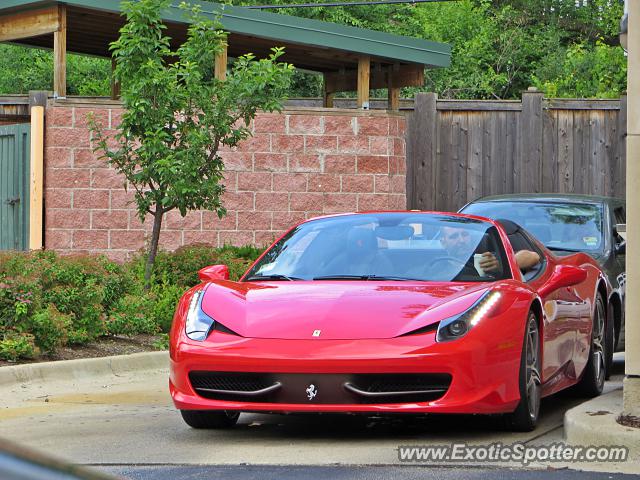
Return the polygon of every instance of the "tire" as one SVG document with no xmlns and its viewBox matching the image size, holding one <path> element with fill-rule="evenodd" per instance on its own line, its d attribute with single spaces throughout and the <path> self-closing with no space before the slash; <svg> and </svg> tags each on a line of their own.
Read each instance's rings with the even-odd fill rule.
<svg viewBox="0 0 640 480">
<path fill-rule="evenodd" d="M 605 341 L 604 345 L 605 349 L 605 363 L 606 369 L 605 380 L 609 380 L 611 376 L 613 367 L 613 355 L 615 347 L 615 342 L 614 319 L 615 318 L 613 306 L 610 302 L 607 309 L 607 317 L 605 327 Z"/>
<path fill-rule="evenodd" d="M 180 410 L 183 420 L 191 427 L 197 429 L 224 429 L 233 427 L 237 422 L 241 412 L 222 410 L 215 411 L 205 410 Z"/>
<path fill-rule="evenodd" d="M 576 390 L 580 395 L 588 397 L 595 397 L 601 394 L 603 389 L 606 373 L 606 361 L 607 355 L 606 346 L 606 326 L 607 322 L 605 306 L 601 296 L 599 293 L 596 298 L 594 313 L 592 321 L 593 325 L 591 337 L 591 343 L 589 353 L 589 359 L 583 373 L 582 377 L 576 386 Z"/>
<path fill-rule="evenodd" d="M 539 417 L 541 394 L 541 382 L 540 371 L 541 367 L 540 348 L 540 336 L 536 314 L 530 310 L 527 319 L 521 357 L 519 376 L 520 402 L 512 413 L 505 415 L 506 426 L 509 430 L 526 432 L 535 429 Z"/>
</svg>

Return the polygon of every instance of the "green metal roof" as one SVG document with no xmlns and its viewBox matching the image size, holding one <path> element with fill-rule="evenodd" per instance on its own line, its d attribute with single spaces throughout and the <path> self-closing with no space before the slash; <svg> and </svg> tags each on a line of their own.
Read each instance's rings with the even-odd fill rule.
<svg viewBox="0 0 640 480">
<path fill-rule="evenodd" d="M 436 67 L 446 67 L 450 65 L 451 47 L 445 44 L 326 22 L 207 2 L 190 0 L 201 5 L 204 13 L 209 15 L 222 10 L 222 24 L 230 33 L 230 50 L 235 38 L 243 39 L 244 43 L 261 39 L 271 41 L 271 46 L 291 46 L 306 47 L 311 54 L 321 55 L 322 50 L 326 58 L 333 56 L 337 69 L 342 67 L 341 62 L 353 63 L 355 55 L 368 55 L 383 63 L 403 63 L 420 64 Z M 66 4 L 69 17 L 76 15 L 89 25 L 92 21 L 92 13 L 98 15 L 102 12 L 120 13 L 122 9 L 119 0 L 67 0 L 63 2 L 51 0 L 3 0 L 0 7 L 0 14 L 56 4 Z M 167 23 L 186 23 L 177 0 L 162 15 Z M 72 31 L 74 22 L 68 21 L 68 50 L 80 53 L 95 53 L 78 39 L 74 45 Z M 85 35 L 97 35 L 101 28 L 105 29 L 105 52 L 109 41 L 113 40 L 113 31 L 107 31 L 106 21 L 96 22 L 93 30 L 85 32 Z M 43 46 L 42 40 L 23 39 L 20 43 Z M 328 70 L 326 64 L 316 70 Z M 310 69 L 312 64 L 303 66 Z"/>
</svg>

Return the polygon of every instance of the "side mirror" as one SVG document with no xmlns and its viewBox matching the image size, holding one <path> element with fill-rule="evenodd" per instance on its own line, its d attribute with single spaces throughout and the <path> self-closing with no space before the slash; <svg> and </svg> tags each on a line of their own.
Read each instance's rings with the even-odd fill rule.
<svg viewBox="0 0 640 480">
<path fill-rule="evenodd" d="M 541 294 L 544 296 L 554 291 L 563 287 L 567 287 L 579 284 L 586 280 L 587 276 L 587 271 L 584 269 L 579 267 L 568 265 L 557 265 L 549 279 L 541 289 Z"/>
<path fill-rule="evenodd" d="M 626 241 L 623 241 L 615 245 L 615 253 L 619 255 L 625 255 L 626 253 Z"/>
<path fill-rule="evenodd" d="M 213 265 L 202 268 L 198 272 L 198 276 L 201 281 L 225 280 L 229 280 L 229 268 L 225 265 Z"/>
</svg>

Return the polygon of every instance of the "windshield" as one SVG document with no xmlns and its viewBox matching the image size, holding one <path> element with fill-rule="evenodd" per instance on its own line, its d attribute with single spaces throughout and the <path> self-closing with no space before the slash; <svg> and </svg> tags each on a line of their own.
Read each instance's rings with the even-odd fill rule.
<svg viewBox="0 0 640 480">
<path fill-rule="evenodd" d="M 491 281 L 511 277 L 505 254 L 496 228 L 487 222 L 445 215 L 408 212 L 350 215 L 313 220 L 296 227 L 275 244 L 245 276 L 244 281 L 265 280 L 383 280 L 458 281 Z"/>
<path fill-rule="evenodd" d="M 560 203 L 526 202 L 511 202 L 497 201 L 495 202 L 483 202 L 471 204 L 464 208 L 464 213 L 477 215 L 497 219 L 505 219 L 513 221 L 523 227 L 549 248 L 572 251 L 599 252 L 603 249 L 603 238 L 602 211 L 600 206 L 596 204 Z"/>
</svg>

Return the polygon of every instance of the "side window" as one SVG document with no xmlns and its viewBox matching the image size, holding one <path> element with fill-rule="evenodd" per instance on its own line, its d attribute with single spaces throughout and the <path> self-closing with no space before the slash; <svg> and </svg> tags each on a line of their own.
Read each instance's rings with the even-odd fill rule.
<svg viewBox="0 0 640 480">
<path fill-rule="evenodd" d="M 626 224 L 626 218 L 625 211 L 623 206 L 619 206 L 614 208 L 613 212 L 614 216 L 614 220 L 615 224 Z M 616 233 L 614 236 L 614 242 L 616 246 L 624 241 L 624 237 L 625 233 L 621 233 L 616 231 Z"/>
<path fill-rule="evenodd" d="M 521 250 L 527 250 L 537 252 L 541 260 L 537 265 L 530 269 L 522 272 L 524 280 L 528 282 L 537 277 L 544 269 L 544 256 L 539 248 L 534 241 L 521 230 L 518 230 L 508 236 L 509 239 L 514 252 L 515 253 Z"/>
</svg>

